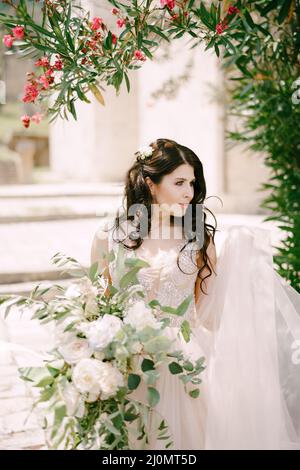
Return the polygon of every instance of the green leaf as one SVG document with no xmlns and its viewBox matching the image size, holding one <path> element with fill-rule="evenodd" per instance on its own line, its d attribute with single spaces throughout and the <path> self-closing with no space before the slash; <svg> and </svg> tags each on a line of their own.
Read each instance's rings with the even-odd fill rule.
<svg viewBox="0 0 300 470">
<path fill-rule="evenodd" d="M 54 413 L 54 428 L 51 435 L 52 438 L 55 436 L 61 424 L 67 413 L 66 412 L 66 406 L 64 403 L 60 402 L 55 406 Z"/>
<path fill-rule="evenodd" d="M 139 385 L 141 381 L 141 377 L 139 375 L 135 374 L 129 374 L 128 379 L 128 386 L 129 390 L 135 390 Z"/>
<path fill-rule="evenodd" d="M 93 266 L 91 266 L 89 271 L 89 275 L 88 275 L 90 280 L 93 282 L 95 281 L 98 273 L 98 263 L 96 260 L 96 262 L 91 265 Z"/>
<path fill-rule="evenodd" d="M 158 391 L 153 387 L 148 387 L 147 390 L 147 400 L 149 404 L 151 407 L 155 407 L 156 406 L 160 399 L 160 395 Z"/>
<path fill-rule="evenodd" d="M 141 366 L 142 371 L 145 372 L 150 370 L 154 370 L 155 369 L 155 365 L 153 361 L 149 359 L 145 358 L 142 363 Z"/>
<path fill-rule="evenodd" d="M 255 27 L 255 24 L 250 14 L 246 9 L 244 12 L 244 17 L 247 23 L 250 27 L 252 29 L 256 28 Z"/>
<path fill-rule="evenodd" d="M 180 373 L 183 372 L 183 369 L 181 365 L 175 362 L 173 362 L 168 365 L 170 366 L 168 366 L 171 373 L 171 374 L 175 375 Z"/>
<path fill-rule="evenodd" d="M 188 371 L 190 372 L 193 371 L 194 368 L 192 363 L 190 361 L 186 361 L 183 365 L 183 368 Z"/>
<path fill-rule="evenodd" d="M 127 288 L 130 284 L 138 284 L 138 280 L 136 276 L 136 275 L 139 270 L 139 268 L 134 268 L 126 273 L 121 279 L 119 283 L 121 289 Z"/>
<path fill-rule="evenodd" d="M 138 418 L 139 415 L 138 414 L 134 414 L 129 412 L 125 412 L 124 416 L 124 420 L 130 422 L 131 422 Z"/>
<path fill-rule="evenodd" d="M 200 389 L 195 389 L 191 391 L 190 390 L 189 395 L 193 398 L 197 398 L 200 394 Z"/>
<path fill-rule="evenodd" d="M 278 15 L 278 23 L 281 24 L 282 24 L 287 17 L 292 4 L 293 0 L 284 0 Z M 298 7 L 299 9 L 299 6 Z"/>
<path fill-rule="evenodd" d="M 197 12 L 205 26 L 207 26 L 210 30 L 214 31 L 215 28 L 214 27 L 212 23 L 210 15 L 206 9 L 204 4 L 202 1 L 199 9 L 194 12 Z"/>
<path fill-rule="evenodd" d="M 160 337 L 153 338 L 148 341 L 144 344 L 144 350 L 150 354 L 158 354 L 158 353 L 167 351 L 170 347 L 172 343 L 172 340 L 168 338 L 163 336 L 158 336 Z"/>
<path fill-rule="evenodd" d="M 52 385 L 54 381 L 54 378 L 51 376 L 49 376 L 44 378 L 34 385 L 36 387 L 44 388 L 45 387 L 48 385 Z"/>
<path fill-rule="evenodd" d="M 186 320 L 184 320 L 181 325 L 181 326 L 180 330 L 185 341 L 188 342 L 190 341 L 191 328 L 189 322 Z"/>
<path fill-rule="evenodd" d="M 186 312 L 192 300 L 194 295 L 192 294 L 190 294 L 179 306 L 176 310 L 176 314 L 179 316 L 183 316 Z"/>
<path fill-rule="evenodd" d="M 70 108 L 71 109 L 69 109 L 75 120 L 77 120 L 77 116 L 74 103 L 74 99 L 73 99 L 69 102 Z"/>
<path fill-rule="evenodd" d="M 128 75 L 124 72 L 124 74 L 126 86 L 128 93 L 130 92 L 130 83 Z"/>
<path fill-rule="evenodd" d="M 56 391 L 56 389 L 53 385 L 52 387 L 47 388 L 44 390 L 42 392 L 39 399 L 39 402 L 45 402 L 50 400 Z"/>
<path fill-rule="evenodd" d="M 170 42 L 170 39 L 165 35 L 161 29 L 156 26 L 152 25 L 148 25 L 149 30 L 154 32 L 168 42 Z"/>
</svg>

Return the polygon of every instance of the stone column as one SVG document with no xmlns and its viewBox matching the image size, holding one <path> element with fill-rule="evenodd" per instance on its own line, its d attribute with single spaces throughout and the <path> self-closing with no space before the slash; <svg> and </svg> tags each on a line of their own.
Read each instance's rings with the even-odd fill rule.
<svg viewBox="0 0 300 470">
<path fill-rule="evenodd" d="M 76 107 L 78 119 L 76 122 L 71 115 L 69 121 L 58 119 L 50 128 L 50 161 L 51 169 L 61 177 L 67 180 L 96 181 L 122 181 L 128 168 L 138 144 L 138 132 L 137 77 L 134 72 L 130 77 L 131 81 L 131 91 L 129 95 L 124 82 L 122 85 L 120 95 L 116 96 L 115 89 L 110 86 L 102 93 L 105 101 L 105 106 L 101 105 L 96 99 L 93 94 L 89 93 L 90 104 L 77 100 Z M 104 7 L 89 0 L 85 0 L 84 5 L 92 11 L 91 17 L 99 16 L 115 31 L 115 18 L 110 13 L 112 6 L 106 2 Z"/>
<path fill-rule="evenodd" d="M 169 138 L 192 149 L 199 157 L 204 167 L 208 195 L 219 194 L 223 191 L 223 177 L 224 173 L 223 164 L 224 134 L 223 105 L 218 100 L 215 89 L 219 92 L 223 78 L 215 54 L 205 50 L 201 45 L 191 50 L 187 39 L 181 38 L 172 42 L 171 46 L 164 47 L 157 51 L 157 59 L 152 62 L 147 61 L 138 72 L 139 88 L 140 144 L 145 145 L 155 138 Z M 159 92 L 164 89 L 167 93 L 167 98 Z M 169 59 L 164 59 L 165 55 L 170 55 Z M 155 100 L 155 95 L 162 97 Z M 186 75 L 191 75 L 188 79 Z"/>
</svg>

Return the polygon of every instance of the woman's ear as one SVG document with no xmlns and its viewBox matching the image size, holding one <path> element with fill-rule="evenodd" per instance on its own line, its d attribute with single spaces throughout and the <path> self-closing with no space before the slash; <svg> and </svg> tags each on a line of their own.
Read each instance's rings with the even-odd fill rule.
<svg viewBox="0 0 300 470">
<path fill-rule="evenodd" d="M 152 195 L 153 197 L 154 195 L 154 184 L 150 177 L 147 176 L 145 179 L 146 184 L 147 184 Z"/>
</svg>

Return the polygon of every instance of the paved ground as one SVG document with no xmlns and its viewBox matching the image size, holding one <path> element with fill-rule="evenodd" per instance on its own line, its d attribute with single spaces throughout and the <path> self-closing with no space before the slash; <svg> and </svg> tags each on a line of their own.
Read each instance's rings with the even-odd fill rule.
<svg viewBox="0 0 300 470">
<path fill-rule="evenodd" d="M 9 276 L 24 273 L 48 272 L 51 268 L 50 259 L 53 254 L 59 251 L 70 255 L 76 258 L 85 265 L 89 265 L 90 255 L 90 248 L 93 236 L 101 220 L 94 218 L 72 221 L 58 221 L 0 224 L 0 274 Z M 34 415 L 28 417 L 29 410 L 33 399 L 31 388 L 27 388 L 18 377 L 16 366 L 25 365 L 24 361 L 28 360 L 24 354 L 12 354 L 0 350 L 0 449 L 38 449 L 44 447 L 44 436 Z M 0 308 L 0 340 L 7 340 L 29 346 L 37 351 L 45 350 L 51 343 L 51 338 L 47 331 L 43 330 L 34 322 L 29 320 L 29 315 L 20 320 L 19 314 L 13 311 L 5 322 Z M 218 218 L 221 228 L 233 224 L 246 224 L 273 228 L 273 244 L 279 240 L 279 232 L 275 229 L 273 224 L 262 224 L 263 216 L 222 215 Z"/>
</svg>

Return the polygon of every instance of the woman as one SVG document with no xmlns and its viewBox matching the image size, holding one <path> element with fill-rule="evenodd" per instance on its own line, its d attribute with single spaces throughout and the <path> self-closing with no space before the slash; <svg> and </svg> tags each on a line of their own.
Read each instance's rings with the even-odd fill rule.
<svg viewBox="0 0 300 470">
<path fill-rule="evenodd" d="M 117 216 L 113 227 L 97 231 L 92 248 L 92 262 L 99 261 L 109 282 L 117 287 L 120 276 L 114 259 L 108 262 L 102 254 L 112 250 L 117 252 L 122 244 L 126 256 L 139 258 L 149 263 L 137 273 L 138 282 L 143 285 L 149 301 L 155 298 L 163 305 L 176 307 L 191 294 L 192 299 L 184 316 L 194 328 L 191 341 L 185 342 L 179 330 L 182 319 L 170 315 L 171 324 L 167 332 L 175 341 L 177 346 L 195 359 L 203 355 L 206 359 L 206 369 L 202 375 L 201 394 L 196 400 L 185 393 L 177 377 L 162 371 L 157 385 L 161 398 L 156 410 L 167 419 L 173 439 L 173 449 L 263 449 L 300 448 L 300 361 L 297 356 L 297 349 L 300 338 L 300 296 L 279 277 L 273 269 L 269 234 L 266 230 L 235 226 L 229 229 L 217 261 L 215 241 L 216 228 L 208 223 L 205 207 L 206 187 L 201 161 L 193 151 L 169 139 L 159 139 L 136 153 L 136 161 L 126 174 L 125 195 L 125 211 L 122 217 Z M 164 449 L 164 441 L 159 441 L 152 437 L 148 445 L 150 449 Z M 136 390 L 136 398 L 145 402 L 145 390 L 141 387 Z M 132 440 L 132 447 L 137 447 L 139 442 Z"/>
</svg>

